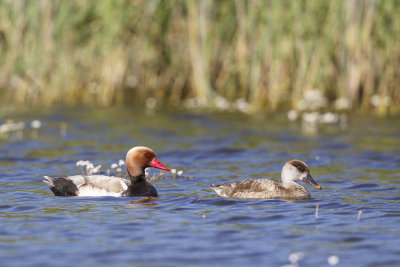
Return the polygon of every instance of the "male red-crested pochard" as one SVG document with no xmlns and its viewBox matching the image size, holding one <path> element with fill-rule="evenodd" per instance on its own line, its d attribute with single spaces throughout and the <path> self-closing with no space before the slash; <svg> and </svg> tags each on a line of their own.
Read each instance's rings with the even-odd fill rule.
<svg viewBox="0 0 400 267">
<path fill-rule="evenodd" d="M 149 148 L 141 146 L 136 146 L 129 150 L 126 155 L 126 164 L 127 170 L 130 180 L 112 176 L 98 175 L 79 175 L 63 177 L 58 177 L 54 178 L 45 176 L 43 182 L 48 184 L 55 195 L 60 196 L 112 196 L 139 197 L 146 196 L 157 197 L 158 195 L 156 188 L 152 184 L 148 182 L 145 176 L 145 168 L 150 167 L 158 168 L 164 170 L 170 171 L 170 169 L 164 166 L 156 157 L 154 152 Z"/>
<path fill-rule="evenodd" d="M 297 181 L 303 181 L 319 189 L 322 189 L 312 177 L 308 166 L 302 161 L 294 159 L 287 162 L 283 167 L 281 173 L 281 181 L 269 179 L 253 179 L 227 183 L 219 185 L 211 185 L 210 187 L 220 196 L 230 198 L 250 198 L 267 199 L 276 198 L 300 200 L 301 199 L 307 199 L 311 197 L 310 193 L 308 192 L 306 188 L 296 182 Z"/>
</svg>

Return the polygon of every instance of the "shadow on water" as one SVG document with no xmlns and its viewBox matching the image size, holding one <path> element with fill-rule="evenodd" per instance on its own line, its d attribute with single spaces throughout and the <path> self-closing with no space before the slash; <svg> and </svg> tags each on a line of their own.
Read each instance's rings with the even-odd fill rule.
<svg viewBox="0 0 400 267">
<path fill-rule="evenodd" d="M 297 122 L 289 124 L 282 116 L 253 116 L 233 114 L 187 114 L 168 112 L 149 114 L 127 109 L 99 110 L 73 110 L 59 109 L 48 113 L 16 114 L 13 119 L 28 121 L 39 118 L 43 126 L 33 135 L 31 129 L 25 129 L 20 136 L 3 136 L 0 140 L 0 259 L 3 266 L 39 265 L 68 266 L 73 262 L 86 266 L 103 266 L 111 264 L 121 266 L 141 265 L 146 266 L 205 265 L 222 266 L 262 265 L 281 266 L 297 257 L 301 264 L 315 266 L 328 265 L 327 257 L 338 257 L 341 264 L 359 266 L 396 265 L 400 263 L 400 239 L 398 233 L 400 218 L 398 189 L 400 168 L 400 124 L 398 118 L 389 120 L 354 119 L 346 129 L 334 127 L 313 136 L 303 135 Z M 145 145 L 153 148 L 164 164 L 178 170 L 188 170 L 179 176 L 166 173 L 157 178 L 158 171 L 150 169 L 150 175 L 160 194 L 158 199 L 98 197 L 66 198 L 53 196 L 47 186 L 41 182 L 43 175 L 73 175 L 82 171 L 74 165 L 79 160 L 90 160 L 96 165 L 101 164 L 104 172 L 114 163 L 124 158 L 126 151 L 134 145 Z M 299 202 L 276 200 L 237 200 L 217 197 L 208 185 L 248 178 L 265 177 L 279 178 L 282 165 L 290 158 L 300 158 L 309 164 L 313 176 L 324 189 L 320 191 L 306 185 L 312 195 L 312 199 Z"/>
</svg>

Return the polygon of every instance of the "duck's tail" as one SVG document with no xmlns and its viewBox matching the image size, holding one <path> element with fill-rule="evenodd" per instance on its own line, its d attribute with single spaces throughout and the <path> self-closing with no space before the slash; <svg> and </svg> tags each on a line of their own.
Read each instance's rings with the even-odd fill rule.
<svg viewBox="0 0 400 267">
<path fill-rule="evenodd" d="M 54 186 L 53 181 L 55 179 L 48 176 L 44 176 L 45 179 L 43 180 L 42 181 L 47 184 L 51 187 L 52 187 Z"/>
<path fill-rule="evenodd" d="M 77 187 L 71 180 L 64 177 L 54 178 L 48 176 L 44 176 L 44 178 L 43 182 L 49 185 L 52 192 L 57 196 L 77 196 L 78 194 L 78 189 Z"/>
</svg>

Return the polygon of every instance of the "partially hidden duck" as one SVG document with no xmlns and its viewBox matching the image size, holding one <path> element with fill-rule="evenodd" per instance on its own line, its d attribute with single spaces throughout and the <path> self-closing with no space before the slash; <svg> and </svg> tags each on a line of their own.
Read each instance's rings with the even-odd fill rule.
<svg viewBox="0 0 400 267">
<path fill-rule="evenodd" d="M 269 179 L 254 179 L 244 180 L 236 182 L 232 182 L 219 185 L 213 185 L 209 186 L 221 197 L 234 198 L 248 198 L 267 199 L 278 198 L 292 200 L 296 200 L 309 199 L 311 196 L 305 187 L 297 183 L 297 181 L 303 181 L 319 189 L 322 189 L 312 177 L 308 166 L 302 161 L 294 159 L 287 162 L 283 167 L 281 173 L 281 181 Z"/>
<path fill-rule="evenodd" d="M 136 146 L 129 150 L 126 155 L 126 164 L 127 170 L 130 180 L 112 176 L 98 175 L 80 175 L 61 177 L 51 177 L 45 176 L 43 181 L 49 185 L 52 192 L 58 196 L 107 196 L 130 197 L 140 197 L 144 196 L 157 197 L 158 195 L 156 188 L 152 184 L 148 182 L 145 176 L 145 168 L 152 167 L 164 170 L 170 171 L 170 169 L 162 164 L 156 157 L 154 152 L 149 148 L 141 146 Z"/>
</svg>

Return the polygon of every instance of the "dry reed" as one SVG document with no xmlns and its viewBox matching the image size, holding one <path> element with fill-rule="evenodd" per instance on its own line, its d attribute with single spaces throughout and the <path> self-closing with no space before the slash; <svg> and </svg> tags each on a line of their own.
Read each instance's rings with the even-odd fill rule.
<svg viewBox="0 0 400 267">
<path fill-rule="evenodd" d="M 353 110 L 364 112 L 374 111 L 379 114 L 396 113 L 400 108 L 400 93 L 398 79 L 400 71 L 400 1 L 361 1 L 213 1 L 209 0 L 185 1 L 133 0 L 111 1 L 39 1 L 5 0 L 0 2 L 0 102 L 7 105 L 77 105 L 81 104 L 108 106 L 116 104 L 144 103 L 150 97 L 159 104 L 179 106 L 188 99 L 196 99 L 197 106 L 210 106 L 218 96 L 233 104 L 238 98 L 249 102 L 249 109 L 254 111 L 296 107 L 298 101 L 308 90 L 320 90 L 328 100 L 328 108 L 337 99 L 349 99 Z"/>
</svg>

